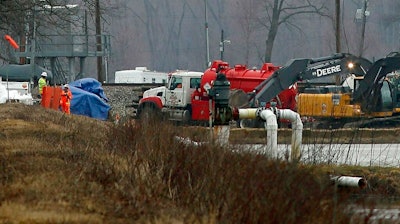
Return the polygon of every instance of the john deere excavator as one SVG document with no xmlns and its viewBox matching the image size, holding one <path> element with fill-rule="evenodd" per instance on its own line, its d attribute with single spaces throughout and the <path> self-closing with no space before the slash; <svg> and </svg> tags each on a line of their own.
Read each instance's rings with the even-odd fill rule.
<svg viewBox="0 0 400 224">
<path fill-rule="evenodd" d="M 312 121 L 312 127 L 319 128 L 362 127 L 383 127 L 400 125 L 400 75 L 395 72 L 400 69 L 400 54 L 393 53 L 373 63 L 365 59 L 348 54 L 337 54 L 326 57 L 314 59 L 294 59 L 288 62 L 285 66 L 278 70 L 269 78 L 254 89 L 253 102 L 269 102 L 279 93 L 291 85 L 297 82 L 301 82 L 306 83 L 311 80 L 336 76 L 341 75 L 349 75 L 346 81 L 351 80 L 351 84 L 343 85 L 312 86 L 306 87 L 298 94 L 297 111 L 303 119 Z"/>
</svg>

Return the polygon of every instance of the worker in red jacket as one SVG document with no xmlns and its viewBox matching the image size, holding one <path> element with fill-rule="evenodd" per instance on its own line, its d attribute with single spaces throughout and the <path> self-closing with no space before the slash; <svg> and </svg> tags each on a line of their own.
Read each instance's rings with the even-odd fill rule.
<svg viewBox="0 0 400 224">
<path fill-rule="evenodd" d="M 67 83 L 63 86 L 63 90 L 61 95 L 60 104 L 61 111 L 62 111 L 67 114 L 70 114 L 70 103 L 72 98 L 72 94 Z"/>
</svg>

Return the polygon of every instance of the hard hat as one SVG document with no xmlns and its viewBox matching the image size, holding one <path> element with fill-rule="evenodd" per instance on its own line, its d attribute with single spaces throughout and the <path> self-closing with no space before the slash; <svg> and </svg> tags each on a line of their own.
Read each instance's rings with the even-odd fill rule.
<svg viewBox="0 0 400 224">
<path fill-rule="evenodd" d="M 47 77 L 47 73 L 46 72 L 43 72 L 42 71 L 41 76 L 46 77 Z"/>
<path fill-rule="evenodd" d="M 67 84 L 66 83 L 63 87 L 64 89 L 69 88 L 69 85 Z"/>
</svg>

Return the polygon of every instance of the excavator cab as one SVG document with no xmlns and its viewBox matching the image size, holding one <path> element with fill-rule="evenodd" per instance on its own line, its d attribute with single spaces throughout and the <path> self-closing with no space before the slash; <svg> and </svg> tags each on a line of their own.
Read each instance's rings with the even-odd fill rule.
<svg viewBox="0 0 400 224">
<path fill-rule="evenodd" d="M 400 71 L 396 71 L 388 75 L 387 79 L 391 86 L 392 91 L 391 91 L 393 99 L 393 107 L 394 107 L 393 111 L 396 113 L 400 113 Z"/>
</svg>

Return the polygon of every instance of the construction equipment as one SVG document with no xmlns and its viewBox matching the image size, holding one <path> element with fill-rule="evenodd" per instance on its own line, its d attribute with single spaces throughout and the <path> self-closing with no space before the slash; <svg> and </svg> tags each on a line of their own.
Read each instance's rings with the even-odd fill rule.
<svg viewBox="0 0 400 224">
<path fill-rule="evenodd" d="M 321 128 L 362 127 L 384 127 L 397 125 L 400 120 L 400 108 L 399 81 L 398 74 L 394 72 L 400 68 L 400 54 L 392 54 L 371 64 L 367 60 L 346 54 L 337 54 L 332 56 L 318 59 L 294 59 L 281 69 L 277 71 L 268 79 L 264 82 L 262 87 L 254 97 L 258 100 L 270 101 L 281 90 L 298 81 L 310 80 L 322 77 L 336 76 L 338 72 L 343 70 L 345 64 L 357 65 L 351 69 L 347 66 L 348 74 L 355 74 L 352 78 L 354 82 L 353 86 L 335 85 L 306 87 L 303 92 L 299 92 L 297 104 L 297 112 L 304 118 L 312 118 L 312 127 Z"/>
<path fill-rule="evenodd" d="M 280 109 L 287 109 L 296 110 L 300 105 L 295 101 L 298 96 L 297 82 L 310 85 L 309 81 L 313 81 L 340 76 L 344 77 L 350 74 L 354 74 L 358 77 L 363 77 L 369 69 L 372 63 L 365 59 L 348 54 L 333 54 L 335 55 L 313 59 L 292 59 L 282 68 L 266 62 L 260 69 L 249 69 L 242 65 L 236 65 L 232 69 L 227 62 L 217 60 L 203 73 L 198 72 L 180 71 L 171 74 L 167 86 L 155 88 L 145 91 L 141 100 L 135 105 L 137 118 L 142 118 L 152 113 L 166 114 L 169 120 L 192 124 L 214 124 L 227 123 L 232 117 L 233 108 L 266 107 L 276 107 Z M 265 122 L 261 120 L 245 120 L 237 122 L 242 127 L 260 127 Z M 349 91 L 350 87 L 337 86 L 328 88 L 330 93 L 334 93 L 336 98 L 341 92 Z M 304 102 L 311 102 L 305 99 L 299 108 L 310 110 Z M 312 87 L 317 89 L 323 87 Z"/>
<path fill-rule="evenodd" d="M 191 96 L 192 94 L 200 83 L 202 74 L 201 72 L 182 71 L 178 71 L 170 74 L 169 80 L 166 86 L 158 87 L 147 90 L 143 93 L 143 98 L 138 103 L 133 105 L 136 110 L 135 116 L 141 119 L 146 119 L 151 116 L 158 115 L 163 112 L 169 119 L 178 121 L 189 122 L 191 121 Z"/>
<path fill-rule="evenodd" d="M 244 65 L 235 65 L 232 69 L 228 63 L 220 60 L 215 60 L 205 72 L 178 71 L 170 74 L 169 80 L 166 86 L 151 89 L 144 92 L 143 97 L 139 102 L 133 105 L 136 109 L 136 117 L 142 118 L 152 113 L 163 113 L 170 120 L 182 122 L 188 124 L 200 124 L 205 125 L 212 124 L 225 124 L 232 120 L 231 108 L 236 107 L 240 108 L 249 107 L 249 95 L 254 88 L 280 68 L 270 63 L 265 63 L 261 69 L 249 69 Z M 292 109 L 295 105 L 295 97 L 297 92 L 295 85 L 279 94 L 281 101 L 280 107 Z"/>
<path fill-rule="evenodd" d="M 233 108 L 265 107 L 269 107 L 269 102 L 259 101 L 255 102 L 250 100 L 250 98 L 254 92 L 255 88 L 256 88 L 278 70 L 280 69 L 280 66 L 276 66 L 271 63 L 264 63 L 260 69 L 253 68 L 249 69 L 244 65 L 237 64 L 232 69 L 227 62 L 216 60 L 212 64 L 203 74 L 201 86 L 207 86 L 215 80 L 218 72 L 225 75 L 231 84 L 230 89 L 229 105 Z M 277 103 L 276 107 L 282 109 L 289 109 L 294 110 L 296 106 L 297 85 L 295 84 L 289 86 L 278 93 L 272 98 Z M 262 127 L 265 121 L 257 120 L 250 120 L 246 119 L 237 121 L 237 126 L 242 128 L 247 127 Z M 206 94 L 207 89 L 201 87 L 200 94 Z"/>
<path fill-rule="evenodd" d="M 313 86 L 323 83 L 334 83 L 338 78 L 343 79 L 349 74 L 355 74 L 358 76 L 363 76 L 371 64 L 368 60 L 349 54 L 335 54 L 330 56 L 312 59 L 292 59 L 284 66 L 278 70 L 277 70 L 268 78 L 255 87 L 251 93 L 248 106 L 254 108 L 260 107 L 277 109 L 287 108 L 296 111 L 298 106 L 296 99 L 302 88 Z M 262 127 L 263 121 L 258 119 L 240 121 L 241 127 Z M 285 95 L 279 94 L 283 91 L 287 91 L 291 88 L 296 88 L 296 97 L 285 98 Z M 284 120 L 279 118 L 279 114 L 277 114 L 278 120 L 281 121 L 280 125 L 287 124 L 286 126 L 290 126 L 290 123 Z M 290 101 L 290 107 L 286 107 Z M 293 96 L 293 94 L 288 96 Z"/>
<path fill-rule="evenodd" d="M 159 115 L 164 115 L 169 120 L 189 124 L 207 124 L 209 121 L 211 112 L 210 106 L 215 106 L 215 101 L 209 102 L 213 97 L 217 98 L 219 95 L 218 90 L 209 90 L 213 87 L 208 84 L 205 88 L 210 91 L 210 93 L 200 94 L 200 87 L 203 74 L 202 72 L 185 71 L 178 71 L 170 74 L 169 80 L 166 86 L 158 87 L 147 90 L 143 93 L 143 97 L 138 103 L 133 105 L 136 110 L 136 117 L 142 119 L 148 119 L 148 117 L 159 117 Z M 224 80 L 221 80 L 215 84 L 221 83 L 224 84 Z M 229 89 L 229 82 L 226 83 Z"/>
<path fill-rule="evenodd" d="M 292 85 L 298 82 L 308 83 L 309 81 L 331 77 L 336 77 L 340 75 L 356 74 L 358 76 L 363 76 L 366 72 L 371 64 L 368 60 L 349 54 L 340 53 L 330 56 L 312 59 L 307 59 L 303 58 L 290 60 L 287 64 L 273 74 L 254 89 L 254 94 L 252 99 L 261 102 L 269 102 L 278 94 Z"/>
</svg>

